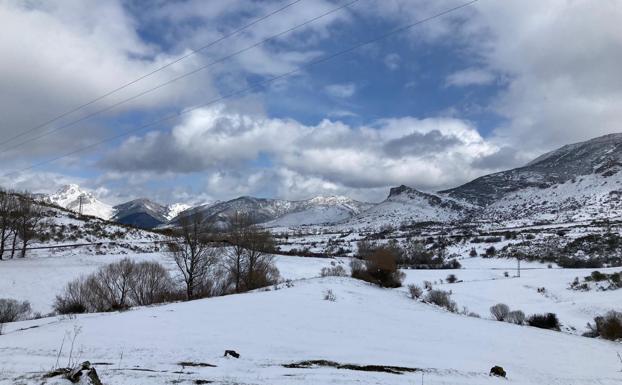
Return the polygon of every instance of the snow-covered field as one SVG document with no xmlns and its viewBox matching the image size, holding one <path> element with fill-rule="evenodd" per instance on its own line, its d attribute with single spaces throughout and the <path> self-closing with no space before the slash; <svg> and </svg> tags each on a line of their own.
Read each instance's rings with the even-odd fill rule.
<svg viewBox="0 0 622 385">
<path fill-rule="evenodd" d="M 73 359 L 104 363 L 96 366 L 103 381 L 108 384 L 164 384 L 177 381 L 190 384 L 199 379 L 221 384 L 420 384 L 423 378 L 424 384 L 495 384 L 505 380 L 487 376 L 492 365 L 501 365 L 508 373 L 508 382 L 516 384 L 619 384 L 622 378 L 616 351 L 621 349 L 619 344 L 562 333 L 457 315 L 412 300 L 399 290 L 382 289 L 348 278 L 315 278 L 295 282 L 294 287 L 140 309 L 119 313 L 83 315 L 73 319 L 49 319 L 11 324 L 1 340 L 2 358 L 0 362 L 0 384 L 41 384 L 40 372 L 54 367 L 64 335 L 77 333 Z M 324 367 L 301 369 L 284 368 L 283 363 L 322 359 L 344 363 L 399 366 L 421 369 L 415 373 L 395 374 L 357 371 Z M 211 363 L 217 367 L 181 367 L 178 362 Z M 242 355 L 238 360 L 222 356 L 225 349 L 234 349 Z M 338 299 L 334 302 L 323 300 L 323 291 L 332 289 Z M 58 361 L 67 363 L 69 347 L 65 345 Z M 25 330 L 17 329 L 36 325 L 42 326 Z"/>
<path fill-rule="evenodd" d="M 614 291 L 594 291 L 584 292 L 567 289 L 575 277 L 582 278 L 589 275 L 595 269 L 575 269 L 547 268 L 547 264 L 521 262 L 521 277 L 516 279 L 516 260 L 477 257 L 461 259 L 462 269 L 454 270 L 406 270 L 405 286 L 412 283 L 422 286 L 424 281 L 433 282 L 434 288 L 452 292 L 452 297 L 461 309 L 464 306 L 483 317 L 490 318 L 489 308 L 498 303 L 505 303 L 513 310 L 521 310 L 526 314 L 553 312 L 557 314 L 564 329 L 570 332 L 581 334 L 586 331 L 586 322 L 592 322 L 596 315 L 602 315 L 611 309 L 622 309 L 622 290 Z M 446 282 L 446 276 L 454 273 L 461 282 L 451 284 Z M 597 269 L 608 273 L 622 271 L 622 268 Z M 538 288 L 546 288 L 543 293 L 538 292 Z M 510 277 L 503 276 L 506 271 Z"/>
<path fill-rule="evenodd" d="M 30 302 L 34 311 L 44 314 L 51 312 L 54 299 L 63 289 L 68 282 L 80 276 L 89 274 L 102 266 L 119 260 L 128 257 L 136 261 L 148 260 L 161 262 L 170 269 L 173 274 L 177 273 L 173 262 L 165 253 L 155 253 L 104 255 L 75 254 L 74 252 L 44 257 L 7 260 L 0 262 L 0 298 L 11 298 Z M 344 262 L 326 258 L 312 258 L 276 256 L 276 264 L 280 271 L 283 279 L 297 279 L 318 276 L 322 267 L 329 266 L 332 261 Z"/>
<path fill-rule="evenodd" d="M 461 259 L 462 270 L 407 270 L 403 289 L 382 289 L 349 278 L 319 277 L 321 268 L 339 264 L 347 268 L 349 258 L 317 258 L 277 256 L 276 263 L 283 279 L 293 281 L 265 291 L 136 309 L 120 313 L 91 314 L 74 317 L 53 317 L 7 324 L 0 339 L 0 384 L 42 384 L 41 373 L 68 362 L 69 342 L 77 332 L 72 361 L 93 361 L 105 384 L 136 384 L 195 383 L 198 379 L 223 384 L 419 384 L 423 380 L 425 384 L 494 384 L 504 380 L 487 376 L 491 366 L 500 365 L 508 371 L 508 382 L 516 384 L 622 384 L 622 365 L 616 355 L 622 349 L 620 343 L 581 337 L 587 322 L 609 310 L 622 308 L 622 290 L 581 292 L 567 289 L 575 276 L 582 278 L 590 274 L 593 269 L 562 269 L 532 262 L 522 263 L 521 278 L 514 278 L 517 260 L 478 257 Z M 0 296 L 31 301 L 34 310 L 44 313 L 51 311 L 54 298 L 70 280 L 124 257 L 140 260 L 158 260 L 174 271 L 172 262 L 165 253 L 113 255 L 82 255 L 74 251 L 0 262 Z M 553 312 L 559 316 L 563 331 L 555 332 L 490 320 L 489 308 L 500 301 L 527 314 Z M 406 285 L 430 280 L 435 288 L 449 290 L 457 304 L 481 315 L 481 319 L 451 313 L 408 298 Z M 395 374 L 322 367 L 299 369 L 282 367 L 287 363 L 320 359 L 346 364 L 399 366 L 418 369 L 414 372 Z M 463 256 L 473 247 L 469 243 L 452 246 L 451 252 Z M 183 361 L 212 364 L 217 367 L 193 367 L 177 365 Z M 241 359 L 222 358 L 226 349 L 239 351 Z M 334 303 L 323 299 L 326 290 L 332 290 L 337 299 Z M 461 282 L 446 284 L 447 274 L 455 274 Z M 599 269 L 605 273 L 622 269 Z"/>
</svg>

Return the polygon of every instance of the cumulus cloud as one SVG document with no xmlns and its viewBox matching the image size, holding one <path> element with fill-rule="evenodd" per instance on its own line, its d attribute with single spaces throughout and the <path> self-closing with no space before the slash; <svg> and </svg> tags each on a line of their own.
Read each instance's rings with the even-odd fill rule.
<svg viewBox="0 0 622 385">
<path fill-rule="evenodd" d="M 373 196 L 388 186 L 404 183 L 428 190 L 440 189 L 465 181 L 481 172 L 481 166 L 475 166 L 477 161 L 498 152 L 498 148 L 484 139 L 470 123 L 455 118 L 432 118 L 428 119 L 404 118 L 379 120 L 370 125 L 353 127 L 338 121 L 325 120 L 314 126 L 305 125 L 293 120 L 277 119 L 229 111 L 222 105 L 195 111 L 169 132 L 152 132 L 142 136 L 130 138 L 101 162 L 103 168 L 120 172 L 187 173 L 205 173 L 210 191 L 226 194 L 267 190 L 292 197 L 298 197 L 302 190 L 312 188 L 316 191 L 354 192 L 361 196 Z M 261 159 L 269 159 L 269 167 L 256 166 Z M 288 194 L 283 186 L 290 186 L 291 190 Z M 239 171 L 254 169 L 252 173 Z"/>
<path fill-rule="evenodd" d="M 512 0 L 500 2 L 480 2 L 412 30 L 408 38 L 415 44 L 439 44 L 449 41 L 458 48 L 464 59 L 476 65 L 447 75 L 445 80 L 447 86 L 475 86 L 494 82 L 493 74 L 503 79 L 503 87 L 489 108 L 505 118 L 507 123 L 495 128 L 493 135 L 498 145 L 511 147 L 534 156 L 567 143 L 584 140 L 600 135 L 621 130 L 622 112 L 618 107 L 622 102 L 622 77 L 618 68 L 622 60 L 622 29 L 618 27 L 622 16 L 622 8 L 617 1 L 563 0 L 532 2 Z M 399 22 L 412 20 L 464 3 L 457 0 L 445 0 L 434 2 L 415 0 L 388 0 L 368 9 L 369 13 Z"/>
</svg>

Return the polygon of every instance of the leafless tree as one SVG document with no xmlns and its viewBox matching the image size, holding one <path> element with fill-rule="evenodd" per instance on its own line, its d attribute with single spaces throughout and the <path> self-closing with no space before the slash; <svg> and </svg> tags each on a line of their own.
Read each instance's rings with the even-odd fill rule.
<svg viewBox="0 0 622 385">
<path fill-rule="evenodd" d="M 0 190 L 0 260 L 2 260 L 9 240 L 15 234 L 14 219 L 16 208 L 16 201 L 15 196 L 6 191 Z"/>
<path fill-rule="evenodd" d="M 235 292 L 239 293 L 243 291 L 243 282 L 245 266 L 245 258 L 246 250 L 245 245 L 246 231 L 251 225 L 249 217 L 240 213 L 236 213 L 231 220 L 231 225 L 226 236 L 227 245 L 224 255 L 224 264 L 227 274 Z"/>
<path fill-rule="evenodd" d="M 204 224 L 203 217 L 200 212 L 196 212 L 184 217 L 180 221 L 180 226 L 176 233 L 168 242 L 168 248 L 186 286 L 186 295 L 187 299 L 193 299 L 198 295 L 199 290 L 204 290 L 208 280 L 210 271 L 216 265 L 216 250 L 213 246 L 210 228 Z"/>
<path fill-rule="evenodd" d="M 39 224 L 43 218 L 43 210 L 41 206 L 36 204 L 30 197 L 24 196 L 19 196 L 14 225 L 15 227 L 15 232 L 13 242 L 13 254 L 15 250 L 16 242 L 16 238 L 19 237 L 21 246 L 20 257 L 25 259 L 28 244 L 36 237 Z"/>
<path fill-rule="evenodd" d="M 270 285 L 278 281 L 278 271 L 274 264 L 274 258 L 271 253 L 274 249 L 274 241 L 270 232 L 254 225 L 252 220 L 249 216 L 237 213 L 232 219 L 231 226 L 226 237 L 227 245 L 224 262 L 230 284 L 235 292 L 242 292 Z"/>
</svg>

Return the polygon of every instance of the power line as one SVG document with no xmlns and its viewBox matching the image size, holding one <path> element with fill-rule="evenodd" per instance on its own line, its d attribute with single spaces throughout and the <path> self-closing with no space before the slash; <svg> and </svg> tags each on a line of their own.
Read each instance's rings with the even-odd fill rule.
<svg viewBox="0 0 622 385">
<path fill-rule="evenodd" d="M 345 49 L 322 57 L 311 61 L 293 70 L 284 73 L 255 83 L 248 87 L 229 93 L 207 102 L 184 110 L 178 113 L 170 114 L 125 132 L 77 149 L 63 154 L 59 156 L 37 163 L 25 168 L 17 170 L 4 174 L 5 177 L 24 171 L 30 170 L 38 167 L 70 156 L 118 139 L 143 130 L 147 128 L 176 118 L 196 110 L 235 96 L 244 94 L 248 92 L 262 87 L 275 81 L 291 76 L 301 71 L 306 68 L 320 64 L 351 52 L 365 46 L 369 45 L 427 22 L 469 6 L 480 0 L 472 0 L 457 6 L 453 7 L 446 10 L 423 19 L 418 20 L 401 26 L 369 40 L 367 40 Z"/>
<path fill-rule="evenodd" d="M 236 35 L 266 19 L 304 0 L 295 0 L 261 17 L 256 19 L 251 22 L 227 34 L 222 35 L 221 37 L 207 44 L 192 50 L 176 59 L 165 64 L 135 79 L 121 85 L 85 103 L 52 118 L 12 137 L 1 142 L 0 145 L 3 145 L 12 141 L 29 133 L 45 126 L 95 103 L 117 92 L 126 88 L 171 66 L 221 42 L 228 38 Z"/>
<path fill-rule="evenodd" d="M 43 133 L 13 145 L 0 150 L 0 154 L 19 147 L 31 142 L 50 135 L 66 128 L 73 126 L 78 123 L 83 122 L 103 113 L 109 111 L 173 83 L 195 74 L 212 66 L 223 62 L 231 58 L 274 40 L 286 34 L 332 14 L 350 6 L 361 0 L 352 0 L 347 3 L 332 9 L 302 23 L 271 36 L 244 48 L 199 67 L 189 72 L 184 73 L 163 83 L 157 85 L 140 93 L 120 101 L 102 109 L 95 111 L 80 118 L 47 131 Z"/>
</svg>

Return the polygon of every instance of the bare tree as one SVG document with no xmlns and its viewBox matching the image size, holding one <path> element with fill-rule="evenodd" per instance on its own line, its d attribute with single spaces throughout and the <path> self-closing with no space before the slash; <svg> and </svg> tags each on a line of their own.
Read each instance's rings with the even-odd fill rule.
<svg viewBox="0 0 622 385">
<path fill-rule="evenodd" d="M 203 217 L 200 212 L 195 212 L 180 219 L 180 227 L 172 238 L 168 241 L 168 249 L 171 253 L 173 259 L 181 274 L 184 283 L 186 287 L 186 295 L 187 299 L 193 299 L 198 293 L 198 289 L 204 289 L 209 277 L 210 270 L 214 267 L 216 260 L 215 250 L 210 239 L 210 228 L 204 224 Z"/>
<path fill-rule="evenodd" d="M 271 253 L 274 249 L 274 241 L 270 232 L 254 225 L 252 219 L 247 215 L 236 213 L 231 220 L 231 226 L 226 237 L 227 245 L 225 256 L 225 268 L 228 275 L 227 279 L 235 292 L 242 292 L 270 285 L 278 281 L 279 272 L 274 263 L 274 258 Z"/>
<path fill-rule="evenodd" d="M 25 259 L 28 243 L 35 238 L 37 234 L 36 231 L 43 217 L 43 210 L 41 206 L 36 204 L 30 197 L 19 196 L 14 225 L 15 227 L 15 232 L 13 240 L 13 244 L 12 257 L 14 253 L 16 245 L 16 238 L 19 237 L 21 246 L 20 257 Z"/>
<path fill-rule="evenodd" d="M 13 224 L 16 205 L 16 201 L 14 196 L 8 192 L 0 190 L 0 260 L 2 260 L 5 252 L 8 240 L 14 235 L 14 228 Z"/>
<path fill-rule="evenodd" d="M 229 280 L 233 286 L 233 290 L 237 293 L 244 292 L 243 284 L 245 265 L 245 261 L 246 249 L 245 245 L 246 231 L 251 225 L 249 216 L 237 213 L 231 218 L 231 226 L 226 236 L 227 245 L 224 255 L 224 264 Z"/>
</svg>

